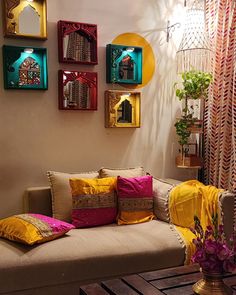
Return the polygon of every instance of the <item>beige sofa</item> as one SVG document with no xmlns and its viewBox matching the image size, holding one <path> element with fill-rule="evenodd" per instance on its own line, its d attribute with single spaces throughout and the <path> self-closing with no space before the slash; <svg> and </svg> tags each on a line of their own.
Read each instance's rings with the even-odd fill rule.
<svg viewBox="0 0 236 295">
<path fill-rule="evenodd" d="M 71 230 L 66 236 L 37 246 L 26 246 L 5 240 L 0 238 L 0 294 L 35 295 L 48 294 L 67 295 L 79 294 L 79 285 L 91 282 L 129 274 L 182 265 L 185 257 L 185 247 L 177 233 L 168 221 L 168 214 L 166 207 L 168 200 L 168 194 L 171 184 L 158 180 L 154 180 L 155 204 L 155 211 L 158 219 L 149 222 L 133 225 L 118 226 L 114 224 L 92 228 Z M 30 212 L 52 215 L 51 203 L 51 193 L 49 187 L 27 189 L 26 199 L 27 209 Z M 234 216 L 234 194 L 225 193 L 220 196 L 223 213 L 223 219 L 227 235 L 232 231 Z"/>
</svg>

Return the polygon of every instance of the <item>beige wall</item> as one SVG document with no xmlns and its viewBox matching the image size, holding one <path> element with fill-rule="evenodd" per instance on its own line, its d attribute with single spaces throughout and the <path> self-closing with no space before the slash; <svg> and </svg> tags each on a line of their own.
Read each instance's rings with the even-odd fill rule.
<svg viewBox="0 0 236 295">
<path fill-rule="evenodd" d="M 96 170 L 102 166 L 117 167 L 122 167 L 143 165 L 145 169 L 157 177 L 168 177 L 182 179 L 190 173 L 176 168 L 174 163 L 175 155 L 178 149 L 175 133 L 173 126 L 176 115 L 179 110 L 179 104 L 174 95 L 173 85 L 176 79 L 174 58 L 181 31 L 176 30 L 170 42 L 166 43 L 166 35 L 164 31 L 168 19 L 172 22 L 181 21 L 183 1 L 166 0 L 109 0 L 48 0 L 48 41 L 3 39 L 1 31 L 0 38 L 0 44 L 31 46 L 40 46 L 48 48 L 48 64 L 49 86 L 48 91 L 4 90 L 2 75 L 0 81 L 0 217 L 21 212 L 22 208 L 22 196 L 25 188 L 31 186 L 48 185 L 45 172 L 49 170 L 64 171 L 85 171 Z M 104 129 L 104 91 L 112 86 L 105 83 L 105 46 L 109 43 L 118 35 L 126 32 L 132 32 L 140 34 L 152 45 L 156 60 L 156 72 L 151 82 L 142 89 L 142 127 L 138 129 Z M 59 64 L 57 58 L 57 35 L 56 24 L 59 19 L 98 24 L 99 44 L 99 64 L 95 67 Z M 59 111 L 57 105 L 57 69 L 92 70 L 97 71 L 99 79 L 98 111 L 92 112 L 68 111 Z"/>
</svg>

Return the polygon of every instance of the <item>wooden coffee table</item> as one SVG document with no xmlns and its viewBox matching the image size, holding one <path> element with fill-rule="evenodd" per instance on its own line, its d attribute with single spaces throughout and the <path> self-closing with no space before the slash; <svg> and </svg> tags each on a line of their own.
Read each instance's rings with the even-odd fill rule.
<svg viewBox="0 0 236 295">
<path fill-rule="evenodd" d="M 82 286 L 80 289 L 80 295 L 106 295 L 110 294 L 115 295 L 159 295 L 163 294 L 170 295 L 188 295 L 193 294 L 192 287 L 193 284 L 202 277 L 201 273 L 199 271 L 199 265 L 193 266 L 183 266 L 155 271 L 131 275 L 123 277 L 120 279 L 113 279 L 104 281 L 100 283 L 93 284 Z M 234 274 L 227 274 L 224 279 L 225 283 L 232 288 L 234 295 L 236 295 L 236 273 Z"/>
</svg>

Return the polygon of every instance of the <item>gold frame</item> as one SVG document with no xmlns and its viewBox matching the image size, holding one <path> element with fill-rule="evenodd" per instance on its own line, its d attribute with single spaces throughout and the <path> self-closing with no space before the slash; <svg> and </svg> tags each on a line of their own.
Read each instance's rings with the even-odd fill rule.
<svg viewBox="0 0 236 295">
<path fill-rule="evenodd" d="M 36 39 L 47 40 L 47 5 L 46 0 L 34 0 L 30 2 L 26 0 L 3 0 L 3 21 L 4 33 L 4 37 L 15 38 L 23 38 Z M 29 4 L 39 14 L 40 18 L 40 35 L 36 35 L 24 34 L 19 33 L 19 16 L 21 12 Z"/>
<path fill-rule="evenodd" d="M 140 110 L 141 94 L 140 92 L 132 91 L 107 90 L 106 92 L 105 90 L 105 127 L 108 128 L 128 128 L 126 127 L 138 128 L 141 126 L 140 121 Z M 118 109 L 120 105 L 124 100 L 128 100 L 132 107 L 132 122 L 130 123 L 126 123 L 128 122 L 122 123 L 118 122 Z"/>
</svg>

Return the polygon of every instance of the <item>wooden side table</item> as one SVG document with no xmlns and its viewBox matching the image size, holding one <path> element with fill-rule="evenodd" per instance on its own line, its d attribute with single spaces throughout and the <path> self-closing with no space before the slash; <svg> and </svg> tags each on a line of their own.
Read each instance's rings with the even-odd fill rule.
<svg viewBox="0 0 236 295">
<path fill-rule="evenodd" d="M 110 295 L 108 294 L 117 295 L 160 295 L 164 294 L 169 295 L 193 295 L 192 285 L 202 277 L 201 273 L 199 272 L 199 268 L 198 264 L 193 266 L 183 266 L 155 271 L 131 275 L 123 277 L 119 279 L 115 279 L 104 281 L 98 284 L 98 283 L 82 286 L 80 289 L 80 295 Z M 232 288 L 234 295 L 236 295 L 236 273 L 234 274 L 227 274 L 224 279 L 225 283 Z"/>
</svg>

